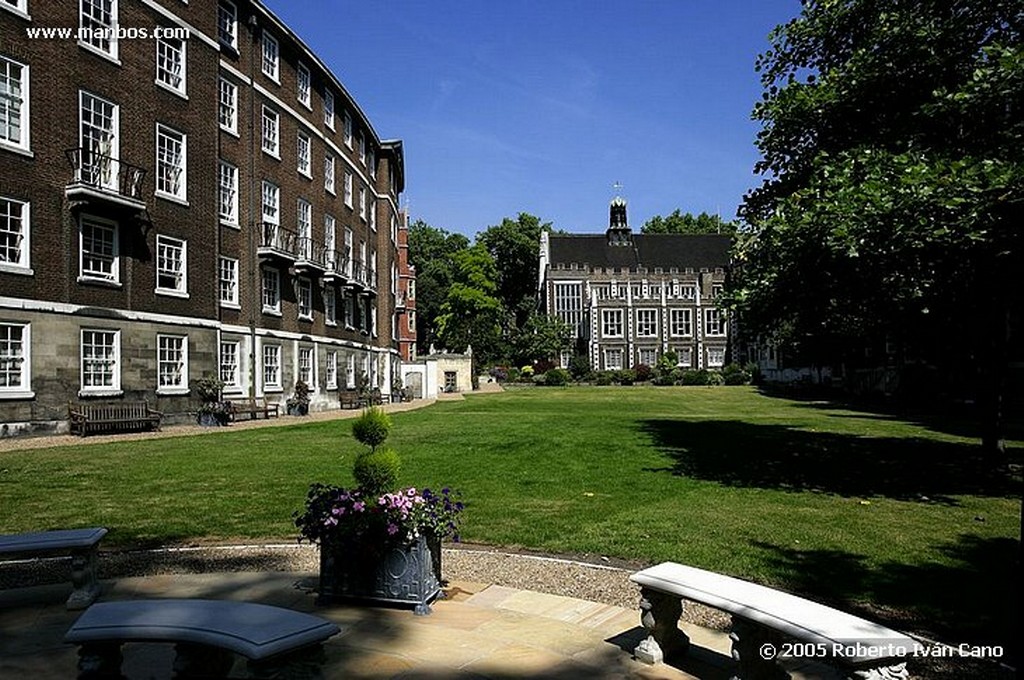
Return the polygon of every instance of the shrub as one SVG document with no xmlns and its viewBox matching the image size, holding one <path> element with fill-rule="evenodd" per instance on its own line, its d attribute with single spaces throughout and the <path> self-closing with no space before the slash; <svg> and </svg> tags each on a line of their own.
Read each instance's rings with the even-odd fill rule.
<svg viewBox="0 0 1024 680">
<path fill-rule="evenodd" d="M 737 364 L 729 364 L 722 369 L 721 376 L 725 385 L 741 385 L 750 384 L 752 376 L 745 368 L 741 367 Z"/>
<path fill-rule="evenodd" d="M 708 385 L 708 371 L 702 369 L 700 370 L 687 370 L 683 372 L 680 381 L 682 385 L 694 386 L 695 385 Z"/>
<path fill-rule="evenodd" d="M 492 378 L 499 382 L 506 382 L 509 378 L 509 370 L 505 367 L 501 366 L 497 366 L 490 369 L 490 374 Z"/>
<path fill-rule="evenodd" d="M 544 384 L 548 386 L 563 386 L 568 384 L 570 377 L 569 370 L 559 368 L 555 368 L 548 371 L 545 375 Z"/>
<path fill-rule="evenodd" d="M 392 425 L 390 417 L 380 407 L 372 407 L 367 409 L 353 422 L 352 429 L 353 435 L 357 441 L 374 449 L 387 439 Z"/>
<path fill-rule="evenodd" d="M 386 447 L 366 451 L 357 456 L 353 469 L 353 474 L 358 485 L 365 495 L 376 496 L 394 491 L 397 487 L 399 473 L 401 465 L 398 454 L 392 449 Z"/>
<path fill-rule="evenodd" d="M 577 354 L 572 357 L 569 364 L 569 372 L 574 379 L 578 381 L 584 379 L 591 371 L 590 361 L 584 354 Z"/>
<path fill-rule="evenodd" d="M 709 386 L 719 386 L 725 384 L 724 379 L 722 375 L 719 371 L 707 371 L 707 378 L 705 384 Z"/>
<path fill-rule="evenodd" d="M 535 373 L 546 373 L 550 370 L 557 367 L 553 361 L 546 359 L 542 359 L 534 362 L 533 366 Z"/>
<path fill-rule="evenodd" d="M 636 374 L 631 369 L 621 369 L 615 372 L 615 381 L 619 384 L 625 386 L 633 385 L 636 379 Z"/>
<path fill-rule="evenodd" d="M 612 376 L 609 372 L 605 371 L 600 372 L 596 373 L 595 381 L 597 385 L 604 386 L 611 385 L 613 381 Z"/>
<path fill-rule="evenodd" d="M 515 382 L 519 380 L 521 375 L 520 370 L 515 367 L 509 367 L 507 370 L 507 380 L 510 382 Z"/>
<path fill-rule="evenodd" d="M 670 386 L 675 384 L 675 381 L 671 375 L 667 374 L 656 375 L 652 380 L 652 384 L 659 386 Z"/>
<path fill-rule="evenodd" d="M 678 363 L 678 354 L 673 350 L 669 349 L 666 352 L 659 356 L 654 368 L 657 375 L 666 376 L 670 375 L 676 367 Z"/>
<path fill-rule="evenodd" d="M 201 402 L 205 404 L 210 403 L 219 402 L 224 384 L 219 378 L 212 376 L 206 376 L 195 381 L 195 390 Z"/>
<path fill-rule="evenodd" d="M 632 371 L 633 371 L 637 382 L 645 382 L 650 380 L 653 376 L 653 371 L 650 366 L 642 363 L 639 363 L 633 366 Z"/>
</svg>

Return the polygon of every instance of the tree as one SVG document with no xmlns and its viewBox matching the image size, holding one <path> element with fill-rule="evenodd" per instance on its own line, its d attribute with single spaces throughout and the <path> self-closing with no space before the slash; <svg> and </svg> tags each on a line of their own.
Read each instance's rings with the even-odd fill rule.
<svg viewBox="0 0 1024 680">
<path fill-rule="evenodd" d="M 643 224 L 641 228 L 642 233 L 649 234 L 687 234 L 691 235 L 720 234 L 733 235 L 737 229 L 735 223 L 722 220 L 720 216 L 702 212 L 696 216 L 688 212 L 683 214 L 678 208 L 666 217 L 656 215 Z"/>
<path fill-rule="evenodd" d="M 443 229 L 432 227 L 419 219 L 410 224 L 408 238 L 410 263 L 416 268 L 417 284 L 417 334 L 419 346 L 424 349 L 439 342 L 437 318 L 441 313 L 441 307 L 454 280 L 454 258 L 457 253 L 469 247 L 469 239 L 460 234 L 452 234 Z"/>
<path fill-rule="evenodd" d="M 452 258 L 452 282 L 443 299 L 436 321 L 438 338 L 444 347 L 450 350 L 462 352 L 471 346 L 479 365 L 486 366 L 501 354 L 501 329 L 502 305 L 496 296 L 497 288 L 496 282 L 497 272 L 493 259 L 483 247 L 478 245 L 456 252 Z"/>
<path fill-rule="evenodd" d="M 515 221 L 505 217 L 500 224 L 489 227 L 478 235 L 477 240 L 490 253 L 498 267 L 497 292 L 514 326 L 505 330 L 510 338 L 516 329 L 523 329 L 535 309 L 539 275 L 538 265 L 540 238 L 542 231 L 551 231 L 551 223 L 542 223 L 538 217 L 525 213 L 520 213 Z"/>
<path fill-rule="evenodd" d="M 972 386 L 986 402 L 984 449 L 1002 457 L 1002 395 L 1011 342 L 1011 318 L 1019 318 L 1021 302 L 1010 264 L 1021 256 L 1024 176 L 1024 56 L 1021 45 L 1022 14 L 1019 0 L 903 2 L 899 0 L 805 0 L 800 16 L 772 31 L 770 48 L 757 61 L 765 91 L 753 114 L 764 125 L 756 140 L 762 156 L 755 169 L 768 178 L 746 196 L 740 213 L 748 224 L 734 253 L 738 264 L 727 295 L 748 330 L 799 346 L 811 354 L 834 354 L 855 349 L 864 338 L 890 338 L 951 374 L 959 365 L 970 368 Z"/>
<path fill-rule="evenodd" d="M 530 316 L 524 326 L 515 337 L 513 345 L 514 356 L 512 357 L 515 364 L 520 366 L 543 360 L 553 360 L 557 361 L 561 352 L 572 348 L 574 334 L 572 327 L 556 317 L 534 312 Z"/>
</svg>

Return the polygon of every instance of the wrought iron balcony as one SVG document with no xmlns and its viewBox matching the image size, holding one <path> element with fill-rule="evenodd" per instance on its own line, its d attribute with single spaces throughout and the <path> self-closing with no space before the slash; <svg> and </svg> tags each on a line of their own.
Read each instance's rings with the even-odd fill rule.
<svg viewBox="0 0 1024 680">
<path fill-rule="evenodd" d="M 324 281 L 336 281 L 342 284 L 352 278 L 348 272 L 348 251 L 326 250 L 325 270 L 323 274 Z"/>
<path fill-rule="evenodd" d="M 298 258 L 298 237 L 296 233 L 273 223 L 263 222 L 260 234 L 260 241 L 256 251 L 260 257 L 275 257 L 290 262 L 295 262 Z"/>
<path fill-rule="evenodd" d="M 314 275 L 322 274 L 328 270 L 328 251 L 322 242 L 309 237 L 297 236 L 296 241 L 297 248 L 295 266 L 297 270 L 301 270 Z"/>
<path fill-rule="evenodd" d="M 65 186 L 65 194 L 69 199 L 88 201 L 101 200 L 108 201 L 145 211 L 146 204 L 143 198 L 143 182 L 147 171 L 143 168 L 128 163 L 108 155 L 102 154 L 90 149 L 80 147 L 67 150 L 66 155 L 72 167 L 73 173 L 72 181 Z"/>
</svg>

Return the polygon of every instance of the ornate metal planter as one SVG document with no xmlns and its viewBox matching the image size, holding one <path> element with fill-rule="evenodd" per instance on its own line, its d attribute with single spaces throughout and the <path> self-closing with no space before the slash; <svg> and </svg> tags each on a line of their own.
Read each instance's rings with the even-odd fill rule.
<svg viewBox="0 0 1024 680">
<path fill-rule="evenodd" d="M 322 542 L 320 550 L 319 601 L 326 603 L 341 600 L 358 600 L 386 604 L 413 605 L 417 616 L 431 613 L 429 604 L 441 594 L 440 576 L 441 556 L 439 539 L 421 536 L 411 543 L 390 544 L 364 539 L 360 540 L 348 538 Z"/>
</svg>

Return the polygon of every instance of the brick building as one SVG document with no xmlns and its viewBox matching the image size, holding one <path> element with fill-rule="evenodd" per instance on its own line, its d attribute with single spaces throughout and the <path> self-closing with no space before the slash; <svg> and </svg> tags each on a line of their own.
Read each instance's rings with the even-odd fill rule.
<svg viewBox="0 0 1024 680">
<path fill-rule="evenodd" d="M 398 238 L 398 290 L 396 298 L 396 321 L 398 336 L 399 352 L 403 361 L 407 362 L 415 360 L 417 355 L 416 310 L 416 275 L 415 266 L 410 263 L 409 258 L 408 235 L 408 215 L 403 212 L 401 217 Z"/>
<path fill-rule="evenodd" d="M 350 94 L 318 56 L 260 2 L 249 0 L 82 0 L 75 2 L 0 0 L 0 421 L 5 435 L 23 429 L 63 424 L 69 400 L 148 400 L 165 413 L 182 417 L 196 406 L 195 379 L 218 375 L 225 383 L 225 397 L 262 396 L 283 403 L 299 379 L 311 385 L 312 409 L 337 408 L 337 390 L 353 386 L 361 373 L 387 393 L 399 362 L 396 304 L 398 293 L 399 196 L 404 184 L 403 143 L 381 139 Z"/>
<path fill-rule="evenodd" d="M 664 351 L 675 350 L 681 368 L 717 369 L 730 361 L 732 329 L 725 312 L 714 304 L 724 285 L 731 238 L 720 235 L 633 234 L 628 224 L 626 201 L 618 196 L 611 201 L 609 226 L 604 234 L 542 235 L 540 251 L 540 293 L 542 309 L 568 323 L 574 330 L 577 351 L 587 356 L 594 370 L 628 369 L 638 364 L 653 366 Z M 564 351 L 559 364 L 566 368 L 573 353 Z"/>
</svg>

